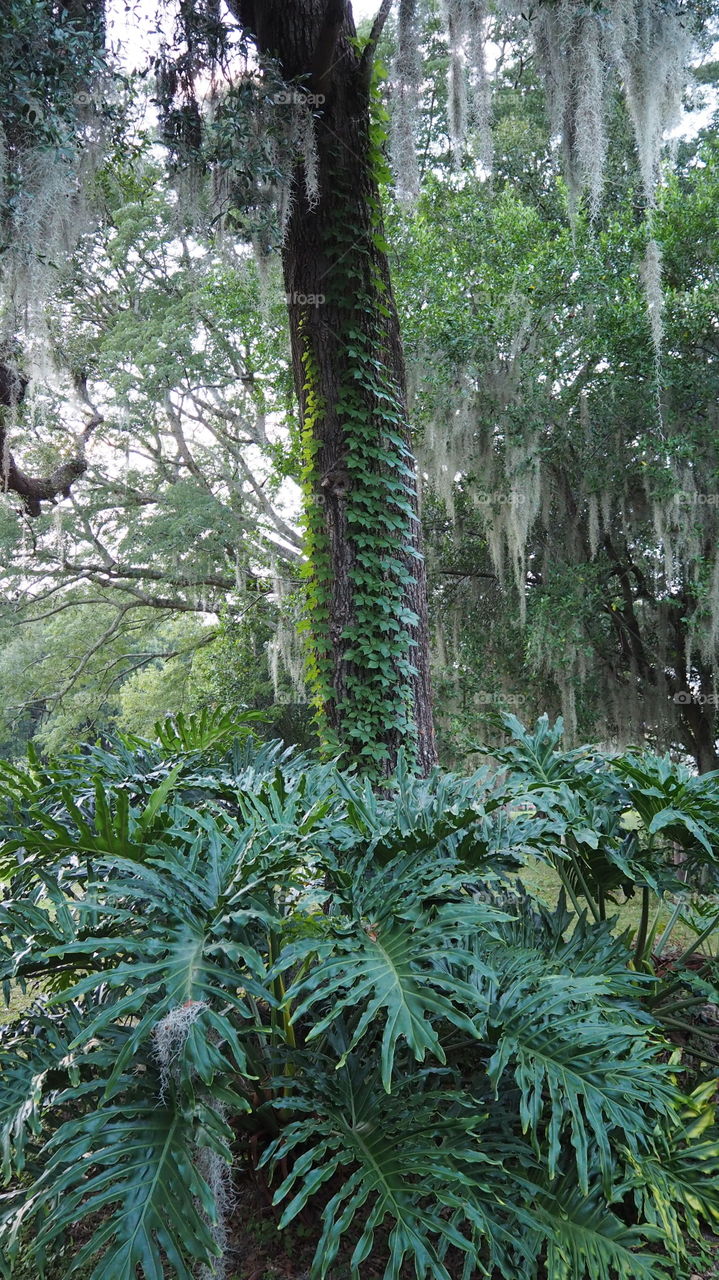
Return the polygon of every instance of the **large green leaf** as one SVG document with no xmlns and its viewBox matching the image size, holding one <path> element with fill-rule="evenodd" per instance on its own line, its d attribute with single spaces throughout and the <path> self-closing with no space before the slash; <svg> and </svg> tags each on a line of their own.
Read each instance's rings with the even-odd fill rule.
<svg viewBox="0 0 719 1280">
<path fill-rule="evenodd" d="M 266 720 L 264 713 L 245 711 L 237 712 L 227 711 L 220 708 L 204 708 L 200 711 L 186 716 L 181 712 L 155 724 L 155 733 L 163 749 L 169 753 L 207 752 L 229 746 L 234 739 L 245 737 L 251 732 L 251 727 Z"/>
<path fill-rule="evenodd" d="M 367 1064 L 353 1057 L 339 1071 L 321 1058 L 314 1059 L 312 1087 L 294 1095 L 286 1104 L 303 1117 L 292 1121 L 264 1157 L 277 1168 L 290 1158 L 293 1166 L 275 1193 L 275 1203 L 286 1202 L 280 1225 L 288 1225 L 323 1186 L 343 1180 L 325 1206 L 312 1275 L 324 1280 L 334 1263 L 344 1236 L 357 1220 L 359 1233 L 349 1264 L 353 1280 L 361 1277 L 361 1265 L 371 1252 L 377 1231 L 389 1220 L 388 1257 L 384 1280 L 399 1280 L 405 1257 L 413 1262 L 416 1275 L 437 1280 L 456 1280 L 443 1257 L 449 1245 L 467 1258 L 467 1275 L 474 1274 L 482 1253 L 495 1265 L 506 1265 L 509 1248 L 524 1252 L 516 1221 L 531 1218 L 519 1209 L 515 1215 L 495 1196 L 491 1176 L 499 1159 L 481 1150 L 482 1114 L 467 1096 L 457 1094 L 450 1088 L 439 1091 L 428 1089 L 426 1075 L 405 1083 L 391 1097 L 379 1092 L 368 1075 Z"/>
<path fill-rule="evenodd" d="M 355 1021 L 348 1048 L 353 1049 L 364 1036 L 382 1024 L 381 1073 L 384 1089 L 390 1091 L 395 1051 L 400 1040 L 407 1044 L 418 1062 L 429 1053 L 443 1063 L 442 1027 L 452 1026 L 475 1038 L 482 1033 L 487 1007 L 477 987 L 461 975 L 462 967 L 484 972 L 487 966 L 467 942 L 490 930 L 502 916 L 496 907 L 471 899 L 462 878 L 452 873 L 452 866 L 422 852 L 396 859 L 389 867 L 371 868 L 364 859 L 354 877 L 346 877 L 339 894 L 353 914 L 329 915 L 319 937 L 314 933 L 286 947 L 275 966 L 278 972 L 303 966 L 285 996 L 295 1024 L 312 1016 L 313 1023 L 307 1034 L 309 1041 L 322 1036 L 337 1020 L 353 1014 Z"/>
<path fill-rule="evenodd" d="M 602 979 L 565 974 L 547 975 L 535 986 L 528 985 L 525 977 L 501 986 L 488 1016 L 498 1044 L 486 1070 L 496 1089 L 502 1088 L 505 1072 L 511 1072 L 520 1092 L 520 1113 L 523 1131 L 531 1134 L 538 1152 L 541 1146 L 550 1178 L 555 1176 L 561 1164 L 567 1135 L 575 1152 L 579 1187 L 587 1194 L 595 1165 L 601 1170 L 605 1188 L 610 1188 L 614 1162 L 613 1140 L 629 1138 L 635 1152 L 648 1147 L 657 1115 L 669 1116 L 678 1096 L 646 1035 L 646 1028 L 610 1013 L 604 1006 L 610 989 Z"/>
<path fill-rule="evenodd" d="M 646 1249 L 646 1245 L 662 1236 L 648 1227 L 629 1227 L 608 1207 L 599 1189 L 594 1187 L 589 1193 L 578 1190 L 571 1178 L 565 1178 L 553 1187 L 537 1189 L 536 1213 L 546 1226 L 546 1280 L 668 1280 L 670 1273 L 664 1260 Z"/>
<path fill-rule="evenodd" d="M 194 1147 L 196 1120 L 172 1107 L 161 1105 L 157 1099 L 137 1100 L 128 1098 L 62 1125 L 46 1148 L 48 1159 L 44 1175 L 35 1188 L 23 1215 L 47 1219 L 28 1249 L 31 1255 L 46 1248 L 54 1238 L 74 1226 L 78 1218 L 102 1214 L 102 1221 L 75 1261 L 78 1269 L 101 1250 L 91 1280 L 135 1280 L 138 1265 L 146 1280 L 164 1280 L 167 1260 L 178 1280 L 194 1280 L 196 1264 L 209 1262 L 220 1253 L 210 1226 L 217 1216 L 211 1190 L 198 1172 Z M 218 1120 L 212 1123 L 212 1141 L 221 1158 L 231 1158 L 227 1145 L 232 1133 Z"/>
</svg>

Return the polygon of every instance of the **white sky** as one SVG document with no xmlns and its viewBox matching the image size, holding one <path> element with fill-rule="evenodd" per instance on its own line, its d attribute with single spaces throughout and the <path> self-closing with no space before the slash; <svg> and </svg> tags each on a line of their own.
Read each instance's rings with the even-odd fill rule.
<svg viewBox="0 0 719 1280">
<path fill-rule="evenodd" d="M 379 0 L 352 0 L 352 7 L 356 23 L 360 22 L 367 17 L 373 17 L 379 8 Z"/>
<path fill-rule="evenodd" d="M 152 5 L 145 0 L 110 0 L 107 9 L 109 44 L 119 57 L 121 63 L 127 70 L 140 68 L 146 65 L 148 50 L 148 35 L 150 45 L 156 48 L 162 23 L 163 6 L 158 4 Z M 355 22 L 359 25 L 363 20 L 374 17 L 380 6 L 380 0 L 351 0 Z M 149 35 L 148 28 L 155 29 Z"/>
</svg>

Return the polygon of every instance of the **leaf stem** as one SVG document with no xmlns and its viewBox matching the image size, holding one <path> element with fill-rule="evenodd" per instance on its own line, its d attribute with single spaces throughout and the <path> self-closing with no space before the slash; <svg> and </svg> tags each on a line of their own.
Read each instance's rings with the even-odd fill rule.
<svg viewBox="0 0 719 1280">
<path fill-rule="evenodd" d="M 642 901 L 640 923 L 635 942 L 634 958 L 635 966 L 643 964 L 645 957 L 645 951 L 647 939 L 650 907 L 650 888 L 645 884 L 642 888 Z"/>
</svg>

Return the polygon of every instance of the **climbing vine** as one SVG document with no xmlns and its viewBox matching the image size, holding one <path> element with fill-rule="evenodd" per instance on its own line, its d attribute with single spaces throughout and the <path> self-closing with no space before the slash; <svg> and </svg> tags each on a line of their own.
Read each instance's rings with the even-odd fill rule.
<svg viewBox="0 0 719 1280">
<path fill-rule="evenodd" d="M 306 662 L 308 683 L 316 718 L 325 747 L 329 748 L 330 729 L 323 711 L 332 695 L 331 676 L 331 651 L 329 631 L 331 570 L 330 553 L 319 491 L 316 484 L 317 469 L 316 460 L 321 444 L 317 428 L 326 408 L 318 388 L 319 373 L 313 351 L 307 337 L 307 323 L 304 317 L 301 326 L 303 345 L 302 360 L 305 379 L 304 388 L 304 408 L 302 424 L 302 461 L 301 484 L 303 495 L 303 518 L 306 558 L 304 565 L 306 615 L 299 625 L 299 630 L 308 638 Z"/>
<path fill-rule="evenodd" d="M 385 776 L 392 754 L 389 743 L 401 744 L 412 753 L 417 733 L 412 714 L 413 634 L 419 618 L 407 605 L 408 589 L 415 583 L 412 571 L 414 510 L 412 457 L 403 433 L 406 420 L 402 394 L 389 372 L 387 323 L 392 302 L 377 256 L 385 250 L 380 203 L 374 185 L 385 176 L 386 117 L 376 84 L 372 92 L 372 120 L 367 142 L 373 183 L 368 201 L 370 222 L 358 244 L 357 228 L 333 220 L 326 230 L 326 245 L 329 261 L 342 261 L 341 278 L 328 284 L 326 300 L 337 326 L 343 356 L 335 409 L 342 441 L 345 488 L 342 494 L 350 556 L 351 619 L 341 633 L 347 670 L 338 697 L 331 667 L 332 653 L 327 637 L 330 617 L 331 564 L 316 462 L 320 444 L 316 425 L 325 409 L 317 389 L 318 377 L 314 356 L 308 344 L 302 354 L 305 377 L 305 408 L 303 428 L 305 519 L 308 559 L 307 629 L 313 637 L 307 666 L 323 739 L 332 754 L 338 750 L 337 740 L 328 725 L 327 704 L 334 697 L 345 753 L 372 777 Z"/>
<path fill-rule="evenodd" d="M 347 676 L 347 690 L 341 710 L 346 738 L 355 748 L 353 755 L 383 761 L 390 752 L 381 740 L 391 730 L 404 742 L 412 742 L 413 730 L 409 692 L 414 671 L 411 661 L 411 629 L 419 620 L 405 605 L 407 587 L 414 581 L 405 561 L 411 550 L 411 521 L 415 519 L 406 482 L 411 475 L 408 450 L 401 434 L 402 408 L 396 393 L 387 383 L 371 334 L 350 327 L 347 332 L 350 365 L 337 407 L 343 422 L 347 453 L 346 467 L 350 479 L 346 510 L 348 531 L 354 550 L 354 562 L 349 574 L 353 593 L 354 622 L 342 633 L 349 646 L 344 655 L 362 674 Z M 377 403 L 370 416 L 366 410 L 369 397 Z"/>
</svg>

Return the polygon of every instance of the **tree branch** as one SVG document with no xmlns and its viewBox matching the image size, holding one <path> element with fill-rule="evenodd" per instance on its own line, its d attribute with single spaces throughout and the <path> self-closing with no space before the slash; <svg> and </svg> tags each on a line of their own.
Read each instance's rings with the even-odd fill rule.
<svg viewBox="0 0 719 1280">
<path fill-rule="evenodd" d="M 374 20 L 368 41 L 363 50 L 360 62 L 360 74 L 365 85 L 369 87 L 374 59 L 379 41 L 393 4 L 393 0 L 382 0 L 381 6 Z"/>
<path fill-rule="evenodd" d="M 67 562 L 64 571 L 91 578 L 140 581 L 146 580 L 179 587 L 214 587 L 221 591 L 230 591 L 235 589 L 235 583 L 233 578 L 212 574 L 203 575 L 195 579 L 145 567 L 122 566 L 116 562 L 110 566 Z"/>
<path fill-rule="evenodd" d="M 347 0 L 328 0 L 312 58 L 310 73 L 310 84 L 313 91 L 327 96 L 330 73 L 336 64 L 335 54 L 338 42 L 347 14 Z"/>
<path fill-rule="evenodd" d="M 47 477 L 33 477 L 21 469 L 8 449 L 3 409 L 15 409 L 24 399 L 28 381 L 8 364 L 0 361 L 0 454 L 2 458 L 3 490 L 17 493 L 23 500 L 25 511 L 34 518 L 41 514 L 41 502 L 54 501 L 59 497 L 69 497 L 72 484 L 86 472 L 87 466 L 85 455 L 85 447 L 92 433 L 103 420 L 102 416 L 87 403 L 92 415 L 76 439 L 76 455 L 60 465 Z"/>
<path fill-rule="evenodd" d="M 97 641 L 87 650 L 63 687 L 53 696 L 52 705 L 54 708 L 72 689 L 95 653 L 116 634 L 120 627 L 123 618 L 132 606 L 126 605 L 118 608 L 116 616 Z"/>
</svg>

